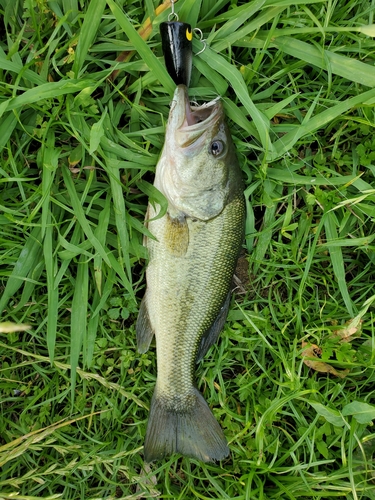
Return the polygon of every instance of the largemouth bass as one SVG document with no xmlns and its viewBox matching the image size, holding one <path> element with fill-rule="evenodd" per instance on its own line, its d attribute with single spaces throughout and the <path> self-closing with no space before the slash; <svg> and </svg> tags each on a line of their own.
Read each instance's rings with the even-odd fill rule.
<svg viewBox="0 0 375 500">
<path fill-rule="evenodd" d="M 230 453 L 223 432 L 204 399 L 194 385 L 194 367 L 216 340 L 224 324 L 229 307 L 231 283 L 239 251 L 243 240 L 245 211 L 242 176 L 229 131 L 226 124 L 222 104 L 216 100 L 203 106 L 190 109 L 186 86 L 180 84 L 176 89 L 170 111 L 163 150 L 157 165 L 154 184 L 168 200 L 168 211 L 163 217 L 153 220 L 159 209 L 149 204 L 147 217 L 149 229 L 156 239 L 148 238 L 146 243 L 149 253 L 149 263 L 146 271 L 147 289 L 141 305 L 136 327 L 138 352 L 147 352 L 154 333 L 156 337 L 157 361 L 157 381 L 151 405 L 144 447 L 145 461 L 150 462 L 177 452 L 204 461 L 222 460 Z"/>
</svg>

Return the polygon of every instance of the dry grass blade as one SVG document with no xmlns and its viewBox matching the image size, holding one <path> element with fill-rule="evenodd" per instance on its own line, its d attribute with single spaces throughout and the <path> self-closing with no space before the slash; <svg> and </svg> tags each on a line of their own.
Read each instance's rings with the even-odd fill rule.
<svg viewBox="0 0 375 500">
<path fill-rule="evenodd" d="M 101 411 L 67 420 L 65 419 L 59 422 L 41 429 L 26 434 L 0 447 L 0 466 L 4 466 L 5 464 L 21 455 L 32 444 L 38 443 L 59 429 L 70 425 L 84 419 L 91 418 L 95 415 L 101 414 L 110 410 Z"/>
<path fill-rule="evenodd" d="M 5 334 L 9 333 L 20 332 L 28 330 L 32 327 L 31 326 L 26 324 L 20 324 L 9 322 L 0 322 L 0 333 L 4 333 Z"/>
<path fill-rule="evenodd" d="M 336 376 L 340 378 L 346 377 L 349 373 L 349 369 L 343 370 L 338 370 L 328 363 L 321 361 L 322 349 L 314 344 L 310 344 L 306 342 L 302 342 L 302 351 L 301 355 L 303 359 L 304 364 L 310 368 L 318 372 L 323 373 L 329 373 Z"/>
</svg>

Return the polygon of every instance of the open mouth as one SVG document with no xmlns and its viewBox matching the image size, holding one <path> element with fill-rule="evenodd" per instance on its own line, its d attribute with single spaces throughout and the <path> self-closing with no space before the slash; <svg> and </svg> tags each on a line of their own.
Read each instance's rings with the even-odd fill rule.
<svg viewBox="0 0 375 500">
<path fill-rule="evenodd" d="M 207 131 L 212 134 L 218 123 L 223 113 L 222 106 L 219 98 L 213 100 L 200 106 L 190 105 L 190 103 L 186 87 L 180 85 L 177 91 L 179 94 L 179 108 L 183 119 L 181 124 L 176 131 L 176 139 L 178 144 L 182 147 L 186 147 L 192 145 L 193 143 L 198 146 L 200 142 L 200 140 L 203 141 Z"/>
<path fill-rule="evenodd" d="M 190 106 L 190 103 L 188 99 L 186 99 L 185 110 L 185 119 L 183 127 L 190 127 L 202 123 L 216 120 L 221 110 L 221 106 L 219 103 L 219 98 L 218 98 L 208 103 L 204 104 L 200 106 Z"/>
<path fill-rule="evenodd" d="M 205 128 L 210 125 L 217 121 L 221 112 L 221 105 L 218 98 L 208 103 L 204 104 L 200 106 L 190 106 L 190 103 L 188 97 L 186 97 L 185 106 L 185 119 L 182 125 L 182 129 L 189 127 L 189 128 L 199 126 L 196 128 Z"/>
</svg>

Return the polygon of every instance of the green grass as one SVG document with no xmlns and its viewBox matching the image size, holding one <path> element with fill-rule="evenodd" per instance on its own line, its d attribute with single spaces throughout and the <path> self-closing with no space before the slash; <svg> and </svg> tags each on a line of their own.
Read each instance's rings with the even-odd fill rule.
<svg viewBox="0 0 375 500">
<path fill-rule="evenodd" d="M 155 18 L 156 1 L 70 0 L 16 2 L 0 1 L 0 321 L 30 325 L 26 330 L 0 334 L 0 499 L 194 499 L 279 500 L 375 499 L 375 388 L 375 341 L 374 318 L 375 276 L 375 109 L 374 0 L 255 0 L 251 2 L 220 0 L 180 0 L 174 5 L 181 19 L 201 28 L 209 45 L 194 61 L 190 97 L 203 103 L 221 94 L 246 181 L 247 216 L 241 279 L 222 337 L 197 368 L 197 384 L 215 413 L 230 443 L 231 457 L 219 464 L 205 464 L 178 456 L 144 467 L 142 451 L 149 405 L 156 377 L 155 350 L 139 356 L 136 350 L 134 323 L 144 288 L 145 251 L 141 240 L 147 232 L 143 222 L 148 197 L 166 205 L 151 183 L 162 144 L 173 84 L 164 67 L 157 25 L 168 17 L 168 8 Z M 349 373 L 344 379 L 309 369 L 302 360 L 302 340 L 322 348 L 322 361 Z M 350 322 L 360 330 L 348 344 L 333 334 Z M 146 42 L 137 32 L 149 15 L 153 18 L 153 32 Z M 114 61 L 121 52 L 135 50 L 122 61 Z M 114 69 L 119 71 L 114 81 L 109 78 Z M 196 38 L 194 52 L 203 47 Z"/>
</svg>

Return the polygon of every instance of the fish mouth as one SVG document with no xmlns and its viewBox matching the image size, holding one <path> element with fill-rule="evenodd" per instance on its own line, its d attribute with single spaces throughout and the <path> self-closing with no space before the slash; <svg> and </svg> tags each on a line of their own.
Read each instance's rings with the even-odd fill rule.
<svg viewBox="0 0 375 500">
<path fill-rule="evenodd" d="M 213 100 L 200 106 L 191 106 L 188 95 L 187 87 L 184 85 L 179 85 L 175 92 L 174 100 L 176 103 L 175 111 L 180 117 L 180 124 L 176 131 L 176 140 L 179 146 L 186 147 L 196 143 L 200 138 L 203 143 L 207 130 L 212 135 L 217 128 L 219 122 L 223 115 L 223 109 L 219 98 Z"/>
</svg>

